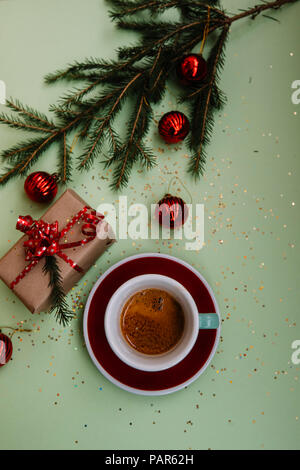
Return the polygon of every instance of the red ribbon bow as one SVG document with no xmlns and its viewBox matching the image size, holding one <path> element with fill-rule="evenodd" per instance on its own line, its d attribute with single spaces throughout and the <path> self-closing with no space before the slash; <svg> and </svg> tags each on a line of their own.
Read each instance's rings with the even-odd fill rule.
<svg viewBox="0 0 300 470">
<path fill-rule="evenodd" d="M 96 236 L 96 225 L 105 217 L 86 205 L 82 210 L 77 213 L 60 233 L 58 229 L 58 222 L 48 223 L 41 220 L 33 220 L 30 215 L 24 216 L 19 216 L 16 226 L 16 229 L 26 234 L 29 238 L 24 242 L 25 252 L 25 260 L 30 262 L 9 286 L 12 290 L 18 282 L 45 256 L 52 256 L 57 255 L 70 265 L 71 267 L 79 272 L 83 271 L 81 267 L 64 253 L 65 249 L 82 246 L 93 240 Z M 59 244 L 59 242 L 66 234 L 80 219 L 85 222 L 81 230 L 85 237 L 84 239 L 75 242 Z"/>
</svg>

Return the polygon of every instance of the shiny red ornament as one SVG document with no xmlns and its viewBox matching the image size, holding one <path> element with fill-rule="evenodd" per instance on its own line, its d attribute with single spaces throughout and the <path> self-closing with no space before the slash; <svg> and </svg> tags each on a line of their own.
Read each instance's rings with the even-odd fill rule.
<svg viewBox="0 0 300 470">
<path fill-rule="evenodd" d="M 155 216 L 161 225 L 165 227 L 169 227 L 172 229 L 179 227 L 184 224 L 188 217 L 188 208 L 185 203 L 181 198 L 167 194 L 157 203 L 155 211 Z"/>
<path fill-rule="evenodd" d="M 179 62 L 177 66 L 177 74 L 181 84 L 186 85 L 195 85 L 199 82 L 205 79 L 207 72 L 207 64 L 205 60 L 201 54 L 190 54 L 183 57 Z"/>
<path fill-rule="evenodd" d="M 188 133 L 190 127 L 188 118 L 182 112 L 176 111 L 171 111 L 162 116 L 162 118 L 160 119 L 158 127 L 160 136 L 168 143 L 176 143 L 184 140 Z"/>
<path fill-rule="evenodd" d="M 55 174 L 52 175 L 46 172 L 40 171 L 32 173 L 28 176 L 25 182 L 24 187 L 25 191 L 29 198 L 35 202 L 45 203 L 53 200 L 57 193 L 57 175 Z"/>
<path fill-rule="evenodd" d="M 11 340 L 7 335 L 0 333 L 0 367 L 1 367 L 8 363 L 11 358 L 13 350 L 12 342 Z"/>
</svg>

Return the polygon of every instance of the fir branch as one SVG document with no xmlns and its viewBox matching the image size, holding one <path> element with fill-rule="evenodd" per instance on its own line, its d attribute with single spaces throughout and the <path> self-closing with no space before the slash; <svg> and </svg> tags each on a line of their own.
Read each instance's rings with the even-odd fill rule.
<svg viewBox="0 0 300 470">
<path fill-rule="evenodd" d="M 143 144 L 143 145 L 137 142 L 136 144 L 138 151 L 139 149 L 141 163 L 148 171 L 152 168 L 157 165 L 156 158 L 153 154 L 152 149 L 151 149 Z"/>
<path fill-rule="evenodd" d="M 152 116 L 152 112 L 148 102 L 147 97 L 143 91 L 137 96 L 135 107 L 131 118 L 128 124 L 128 134 L 125 142 L 119 151 L 118 158 L 122 163 L 119 164 L 113 178 L 112 187 L 118 189 L 127 185 L 128 181 L 128 175 L 134 163 L 139 159 L 149 168 L 155 164 L 155 161 L 151 155 L 149 155 L 141 142 L 148 129 L 151 116 Z"/>
<path fill-rule="evenodd" d="M 101 80 L 97 79 L 97 80 L 93 81 L 87 85 L 83 88 L 79 89 L 75 89 L 61 97 L 59 100 L 60 105 L 68 108 L 70 105 L 75 104 L 81 101 L 86 95 L 94 90 L 99 84 Z"/>
<path fill-rule="evenodd" d="M 119 189 L 126 186 L 128 183 L 130 174 L 133 166 L 134 161 L 132 153 L 133 153 L 134 149 L 131 143 L 121 147 L 122 153 L 122 160 L 120 157 L 115 164 L 114 169 L 112 180 L 110 186 L 113 189 Z"/>
<path fill-rule="evenodd" d="M 271 9 L 272 9 L 276 10 L 281 8 L 281 7 L 290 3 L 295 3 L 299 0 L 274 0 L 276 1 L 269 2 L 265 2 L 261 4 L 248 9 L 241 13 L 233 16 L 229 18 L 227 18 L 226 22 L 230 24 L 234 22 L 244 18 L 249 17 L 252 19 L 254 19 L 260 14 L 264 11 Z"/>
<path fill-rule="evenodd" d="M 224 64 L 224 47 L 230 25 L 226 25 L 220 34 L 218 39 L 210 54 L 208 61 L 208 82 L 206 87 L 202 87 L 202 91 L 196 97 L 193 103 L 193 117 L 192 126 L 193 126 L 189 143 L 190 148 L 193 152 L 189 165 L 189 171 L 196 177 L 203 174 L 204 166 L 206 158 L 204 148 L 209 143 L 212 132 L 214 120 L 213 115 L 214 109 L 219 109 L 223 103 L 218 92 L 217 86 L 217 82 L 219 78 L 219 72 Z"/>
<path fill-rule="evenodd" d="M 209 10 L 210 18 L 208 33 L 215 43 L 209 54 L 207 80 L 186 93 L 182 99 L 188 103 L 192 111 L 190 146 L 192 153 L 188 169 L 195 175 L 203 174 L 206 148 L 212 134 L 214 113 L 225 103 L 225 96 L 219 88 L 220 74 L 224 61 L 224 46 L 229 28 L 234 22 L 247 18 L 253 19 L 269 10 L 273 11 L 298 0 L 278 0 L 262 3 L 231 16 L 222 11 L 218 0 L 208 0 L 204 3 L 196 0 L 109 0 L 113 8 L 110 14 L 118 27 L 140 33 L 139 43 L 119 48 L 117 60 L 89 58 L 81 62 L 75 62 L 67 67 L 46 76 L 45 80 L 48 84 L 63 80 L 83 83 L 64 94 L 56 105 L 50 106 L 56 121 L 49 120 L 46 115 L 11 99 L 7 105 L 17 116 L 0 115 L 0 122 L 16 129 L 34 133 L 39 136 L 31 140 L 23 141 L 2 153 L 2 158 L 10 164 L 0 178 L 0 186 L 12 178 L 26 173 L 45 151 L 56 142 L 60 145 L 58 169 L 62 184 L 70 179 L 72 167 L 72 150 L 67 143 L 71 134 L 76 132 L 80 141 L 85 140 L 84 152 L 79 158 L 78 168 L 89 169 L 96 157 L 100 157 L 104 142 L 108 142 L 108 153 L 104 161 L 105 167 L 114 165 L 112 184 L 116 189 L 126 185 L 133 165 L 138 162 L 150 169 L 156 161 L 150 149 L 144 143 L 151 119 L 153 105 L 161 101 L 165 92 L 166 82 L 171 76 L 178 60 L 202 41 Z M 126 138 L 122 142 L 113 123 L 127 100 L 134 101 L 133 112 L 129 120 Z M 179 14 L 168 22 L 160 15 L 170 9 L 175 9 Z"/>
<path fill-rule="evenodd" d="M 109 12 L 111 17 L 113 20 L 122 18 L 129 15 L 135 15 L 142 12 L 142 11 L 149 10 L 153 13 L 162 13 L 166 10 L 170 8 L 184 8 L 188 7 L 190 8 L 194 6 L 200 8 L 209 4 L 213 10 L 219 11 L 213 6 L 219 4 L 219 0 L 208 0 L 204 3 L 195 1 L 194 3 L 190 0 L 186 1 L 182 0 L 162 0 L 135 2 L 137 1 L 129 1 L 109 0 L 115 6 L 115 10 Z"/>
<path fill-rule="evenodd" d="M 50 142 L 50 141 L 54 139 L 55 135 L 56 134 L 52 134 L 38 146 L 38 148 L 34 150 L 34 152 L 28 157 L 19 170 L 20 174 L 24 173 L 29 166 L 31 166 L 34 159 L 37 155 L 38 154 L 40 155 L 41 153 Z"/>
<path fill-rule="evenodd" d="M 113 128 L 114 127 L 108 126 L 107 130 L 109 145 L 110 143 L 110 153 L 114 155 L 118 154 L 120 146 L 120 142 L 117 134 Z"/>
<path fill-rule="evenodd" d="M 76 74 L 82 72 L 89 72 L 97 70 L 102 70 L 109 67 L 109 65 L 102 61 L 96 58 L 88 58 L 83 62 L 74 61 L 74 64 L 69 65 L 67 68 L 58 70 L 52 73 L 47 74 L 44 79 L 46 84 L 51 84 L 63 79 L 68 79 L 68 78 L 72 79 L 73 74 Z"/>
<path fill-rule="evenodd" d="M 47 128 L 33 124 L 30 124 L 17 118 L 12 118 L 4 113 L 3 112 L 0 116 L 0 123 L 6 124 L 7 125 L 12 128 L 21 129 L 28 131 L 45 133 L 54 132 L 54 130 L 49 130 L 49 128 Z"/>
<path fill-rule="evenodd" d="M 11 161 L 11 165 L 4 168 L 4 172 L 0 177 L 0 186 L 5 184 L 12 179 L 27 173 L 31 167 L 37 160 L 48 148 L 51 144 L 55 136 L 53 134 L 45 139 L 40 139 L 32 140 L 30 144 L 26 146 L 27 145 L 21 144 L 20 148 L 15 147 L 7 151 L 3 152 L 3 159 L 7 159 Z"/>
<path fill-rule="evenodd" d="M 62 284 L 62 280 L 59 266 L 57 260 L 55 256 L 46 256 L 43 271 L 45 275 L 49 275 L 49 287 L 52 289 L 51 294 L 51 304 L 50 313 L 55 312 L 55 317 L 57 321 L 65 327 L 70 321 L 74 316 L 67 303 L 63 289 Z"/>
<path fill-rule="evenodd" d="M 66 132 L 64 132 L 60 143 L 60 152 L 59 156 L 57 169 L 57 173 L 59 177 L 59 181 L 63 184 L 65 184 L 70 181 L 71 181 L 72 165 L 72 155 L 71 157 L 72 151 L 70 147 L 67 142 L 67 137 Z"/>
<path fill-rule="evenodd" d="M 43 124 L 48 130 L 55 130 L 56 128 L 53 122 L 49 120 L 46 115 L 31 108 L 27 106 L 22 104 L 19 100 L 14 101 L 11 99 L 6 101 L 6 105 L 14 111 L 15 111 L 21 115 L 27 123 L 40 125 Z"/>
<path fill-rule="evenodd" d="M 139 73 L 129 80 L 129 81 L 122 89 L 122 90 L 117 98 L 114 102 L 109 112 L 104 120 L 99 127 L 95 129 L 93 135 L 90 139 L 91 145 L 86 154 L 81 160 L 79 164 L 79 170 L 87 166 L 92 164 L 91 163 L 102 142 L 102 138 L 106 129 L 110 124 L 114 117 L 116 111 L 119 111 L 121 107 L 123 99 L 130 88 L 140 77 L 142 73 Z"/>
<path fill-rule="evenodd" d="M 24 156 L 28 155 L 29 151 L 37 148 L 42 142 L 40 139 L 32 139 L 19 144 L 12 147 L 2 152 L 2 160 L 5 161 L 9 161 L 14 160 L 14 163 Z"/>
</svg>

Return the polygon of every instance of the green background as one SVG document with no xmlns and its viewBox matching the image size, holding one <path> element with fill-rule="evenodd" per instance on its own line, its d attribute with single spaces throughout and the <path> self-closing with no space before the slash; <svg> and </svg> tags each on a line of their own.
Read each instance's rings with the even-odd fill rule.
<svg viewBox="0 0 300 470">
<path fill-rule="evenodd" d="M 233 24 L 221 86 L 228 96 L 228 103 L 216 119 L 205 175 L 198 183 L 193 183 L 186 174 L 187 151 L 184 146 L 168 147 L 159 140 L 155 121 L 148 135 L 158 159 L 158 166 L 148 174 L 136 168 L 126 190 L 122 192 L 132 202 L 156 203 L 167 190 L 171 176 L 177 174 L 190 190 L 193 203 L 203 203 L 205 207 L 205 247 L 197 253 L 184 250 L 184 242 L 174 240 L 120 240 L 101 258 L 68 297 L 78 316 L 69 329 L 60 328 L 51 317 L 44 314 L 32 316 L 4 284 L 0 285 L 0 325 L 23 326 L 40 330 L 32 333 L 16 333 L 13 338 L 14 348 L 13 360 L 0 370 L 0 449 L 229 449 L 300 448 L 300 426 L 299 367 L 291 362 L 291 343 L 300 337 L 298 304 L 299 250 L 297 237 L 299 229 L 299 107 L 291 102 L 291 83 L 300 78 L 299 57 L 299 25 L 300 3 L 273 13 L 280 23 L 262 17 Z M 114 263 L 130 255 L 149 251 L 168 253 L 191 263 L 203 274 L 215 292 L 223 319 L 222 340 L 210 366 L 198 380 L 182 391 L 163 397 L 137 396 L 118 389 L 99 373 L 88 356 L 82 336 L 82 314 L 86 297 L 99 275 Z M 134 33 L 116 31 L 108 16 L 108 5 L 102 0 L 56 0 L 2 0 L 0 5 L 0 79 L 6 82 L 7 94 L 43 111 L 65 91 L 66 84 L 48 87 L 42 83 L 44 75 L 73 61 L 92 56 L 111 58 L 119 45 L 135 41 Z M 23 192 L 23 180 L 15 180 L 0 191 L 1 255 L 5 253 L 19 237 L 14 225 L 19 214 L 41 216 L 45 208 L 30 202 Z M 103 201 L 118 204 L 118 195 L 109 190 L 109 175 L 100 164 L 95 164 L 93 171 L 75 176 L 71 186 L 90 204 L 96 207 Z M 166 99 L 155 110 L 155 120 L 168 110 L 185 108 L 175 102 L 178 89 L 169 85 Z M 2 151 L 23 137 L 18 131 L 0 127 L 0 147 Z M 54 171 L 58 150 L 53 147 L 34 168 Z M 223 6 L 233 13 L 255 3 L 250 0 L 223 0 Z M 188 201 L 189 197 L 179 181 L 174 190 Z"/>
</svg>

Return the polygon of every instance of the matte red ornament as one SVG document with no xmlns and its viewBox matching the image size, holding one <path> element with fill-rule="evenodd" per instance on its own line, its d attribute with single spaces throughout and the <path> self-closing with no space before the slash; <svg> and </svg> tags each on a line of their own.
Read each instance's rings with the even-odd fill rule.
<svg viewBox="0 0 300 470">
<path fill-rule="evenodd" d="M 155 216 L 161 225 L 165 227 L 169 227 L 172 229 L 179 227 L 184 224 L 187 219 L 188 215 L 188 208 L 185 203 L 181 198 L 167 194 L 157 203 L 155 211 Z"/>
<path fill-rule="evenodd" d="M 182 112 L 176 111 L 171 111 L 162 116 L 162 118 L 160 119 L 158 127 L 160 136 L 168 143 L 176 143 L 184 140 L 188 133 L 190 127 L 188 118 Z"/>
<path fill-rule="evenodd" d="M 207 73 L 207 64 L 205 60 L 201 54 L 190 54 L 183 57 L 179 62 L 177 66 L 177 74 L 180 81 L 183 85 L 194 85 L 201 81 L 206 77 Z"/>
<path fill-rule="evenodd" d="M 7 335 L 0 333 L 0 367 L 1 367 L 8 363 L 11 358 L 13 350 L 12 342 L 11 340 Z"/>
<path fill-rule="evenodd" d="M 57 175 L 52 173 L 52 175 L 46 172 L 40 171 L 32 173 L 28 176 L 25 182 L 24 187 L 25 191 L 29 198 L 35 202 L 39 202 L 44 203 L 49 202 L 53 200 L 57 193 Z"/>
</svg>

